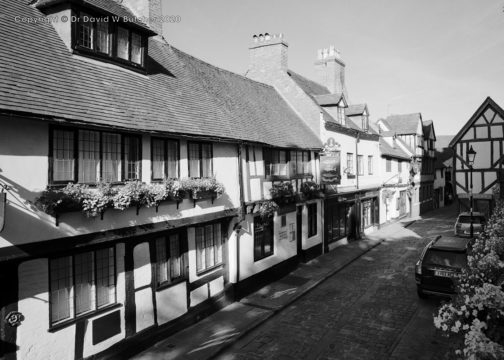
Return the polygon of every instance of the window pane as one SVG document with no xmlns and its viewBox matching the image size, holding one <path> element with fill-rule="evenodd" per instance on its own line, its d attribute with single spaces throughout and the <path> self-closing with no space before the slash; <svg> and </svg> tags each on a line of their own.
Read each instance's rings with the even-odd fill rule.
<svg viewBox="0 0 504 360">
<path fill-rule="evenodd" d="M 50 298 L 51 316 L 51 322 L 53 323 L 70 318 L 71 316 L 70 310 L 71 282 L 72 275 L 71 268 L 71 256 L 55 259 L 50 261 L 50 290 L 51 294 Z"/>
<path fill-rule="evenodd" d="M 222 237 L 221 228 L 221 223 L 217 223 L 213 225 L 214 235 L 215 255 L 215 263 L 219 265 L 222 261 L 222 241 L 223 241 Z"/>
<path fill-rule="evenodd" d="M 264 158 L 265 170 L 265 176 L 269 176 L 273 175 L 272 153 L 273 152 L 269 149 L 264 149 L 263 154 Z"/>
<path fill-rule="evenodd" d="M 81 13 L 79 21 L 79 45 L 91 49 L 93 49 L 93 23 L 84 20 L 91 18 L 90 17 L 90 16 L 84 13 Z"/>
<path fill-rule="evenodd" d="M 125 169 L 125 180 L 133 180 L 140 179 L 140 140 L 138 137 L 130 136 L 124 136 L 124 143 Z"/>
<path fill-rule="evenodd" d="M 174 234 L 169 236 L 170 246 L 170 263 L 171 267 L 170 271 L 171 275 L 171 279 L 175 279 L 181 276 L 181 266 L 180 249 L 180 245 L 179 238 L 178 234 Z"/>
<path fill-rule="evenodd" d="M 95 182 L 99 180 L 100 156 L 100 132 L 80 130 L 79 133 L 79 173 L 79 182 Z"/>
<path fill-rule="evenodd" d="M 74 257 L 75 299 L 75 314 L 78 315 L 88 311 L 94 308 L 93 293 L 93 252 L 86 252 L 88 253 L 79 254 Z"/>
<path fill-rule="evenodd" d="M 204 234 L 204 228 L 202 227 L 198 227 L 195 229 L 196 241 L 196 250 L 197 269 L 198 271 L 202 270 L 206 268 L 205 257 L 205 250 L 204 237 L 203 232 Z"/>
<path fill-rule="evenodd" d="M 189 153 L 189 177 L 200 177 L 200 163 L 199 144 L 195 143 L 188 143 Z"/>
<path fill-rule="evenodd" d="M 163 179 L 165 176 L 165 172 L 164 145 L 164 141 L 159 139 L 152 139 L 152 175 L 153 179 Z"/>
<path fill-rule="evenodd" d="M 178 149 L 178 142 L 174 140 L 167 140 L 167 168 L 168 172 L 167 177 L 170 178 L 178 178 L 178 162 L 179 158 Z"/>
<path fill-rule="evenodd" d="M 156 238 L 156 245 L 157 267 L 157 279 L 158 285 L 168 281 L 168 268 L 166 252 L 166 241 L 164 237 Z"/>
<path fill-rule="evenodd" d="M 202 177 L 212 177 L 213 175 L 212 162 L 212 145 L 210 144 L 201 144 L 202 152 Z"/>
<path fill-rule="evenodd" d="M 71 181 L 75 180 L 74 173 L 75 166 L 74 151 L 74 131 L 57 130 L 53 130 L 53 181 Z"/>
<path fill-rule="evenodd" d="M 286 151 L 279 151 L 278 154 L 278 175 L 285 176 L 287 176 L 287 166 Z"/>
<path fill-rule="evenodd" d="M 117 56 L 122 59 L 129 60 L 129 31 L 126 29 L 121 27 L 117 27 Z"/>
<path fill-rule="evenodd" d="M 309 161 L 310 155 L 309 157 L 310 153 L 308 152 L 303 152 L 303 160 L 304 174 L 311 174 L 310 163 L 310 159 Z"/>
<path fill-rule="evenodd" d="M 97 274 L 96 277 L 97 307 L 99 308 L 103 306 L 111 304 L 115 302 L 115 276 L 114 253 L 114 249 L 112 248 L 105 249 L 96 251 L 96 270 Z"/>
<path fill-rule="evenodd" d="M 206 267 L 210 267 L 215 265 L 214 248 L 213 226 L 212 225 L 208 225 L 206 226 L 205 227 L 205 248 Z"/>
<path fill-rule="evenodd" d="M 96 24 L 97 36 L 97 40 L 96 49 L 97 51 L 102 53 L 109 54 L 109 24 L 106 22 L 97 22 Z"/>
<path fill-rule="evenodd" d="M 264 235 L 264 227 L 262 222 L 260 218 L 255 216 L 254 221 L 254 260 L 258 260 L 262 258 L 263 256 L 262 247 Z"/>
<path fill-rule="evenodd" d="M 131 61 L 138 64 L 142 65 L 142 51 L 143 53 L 142 45 L 141 41 L 142 39 L 140 35 L 135 33 L 132 33 L 131 38 Z"/>
<path fill-rule="evenodd" d="M 116 134 L 107 133 L 103 133 L 103 166 L 102 177 L 104 181 L 113 182 L 120 181 L 121 177 L 121 139 L 120 135 Z"/>
</svg>

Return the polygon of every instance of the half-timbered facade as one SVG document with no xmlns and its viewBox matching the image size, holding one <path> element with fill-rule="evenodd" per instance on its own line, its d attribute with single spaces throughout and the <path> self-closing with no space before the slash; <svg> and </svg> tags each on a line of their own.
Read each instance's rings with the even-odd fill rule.
<svg viewBox="0 0 504 360">
<path fill-rule="evenodd" d="M 247 206 L 269 197 L 272 180 L 292 181 L 295 196 L 302 181 L 316 180 L 317 158 L 314 151 L 321 149 L 321 142 L 273 88 L 207 64 L 169 45 L 147 25 L 135 22 L 99 23 L 88 19 L 92 15 L 106 20 L 113 16 L 134 18 L 139 1 L 61 1 L 43 0 L 32 6 L 27 1 L 7 0 L 2 3 L 0 58 L 3 64 L 0 79 L 0 117 L 0 184 L 5 195 L 5 223 L 0 228 L 0 279 L 3 285 L 0 300 L 0 357 L 7 359 L 91 358 L 114 355 L 120 358 L 123 350 L 160 332 L 167 334 L 192 323 L 233 299 L 238 282 L 252 275 L 267 276 L 266 269 L 297 257 L 298 248 L 309 250 L 320 241 L 320 200 L 297 197 L 292 211 L 281 208 L 272 214 L 275 234 L 270 244 L 263 226 L 261 238 L 258 225 L 252 240 L 245 231 L 257 225 L 255 210 L 244 216 Z M 81 22 L 18 22 L 15 17 L 40 18 L 46 16 L 76 16 Z M 14 317 L 23 321 L 15 326 L 8 321 Z M 140 7 L 155 11 L 155 6 Z"/>
<path fill-rule="evenodd" d="M 372 231 L 379 224 L 379 194 L 380 182 L 379 169 L 381 160 L 379 154 L 379 136 L 369 125 L 369 113 L 366 104 L 349 104 L 345 82 L 345 64 L 334 47 L 319 50 L 315 62 L 315 81 L 298 74 L 288 67 L 288 45 L 282 34 L 261 34 L 254 37 L 250 48 L 250 65 L 246 75 L 251 78 L 274 86 L 324 144 L 324 150 L 321 154 L 321 182 L 325 191 L 324 204 L 324 249 L 329 250 L 351 239 L 359 238 L 361 233 Z"/>
<path fill-rule="evenodd" d="M 458 199 L 460 211 L 468 211 L 470 207 L 470 193 L 473 192 L 473 210 L 489 214 L 494 206 L 493 191 L 495 187 L 500 187 L 502 193 L 504 182 L 503 164 L 504 156 L 503 148 L 504 144 L 504 110 L 488 96 L 450 143 L 454 153 L 453 166 L 455 192 Z M 471 187 L 471 168 L 468 162 L 467 153 L 472 146 L 476 154 L 472 170 L 472 190 Z"/>
</svg>

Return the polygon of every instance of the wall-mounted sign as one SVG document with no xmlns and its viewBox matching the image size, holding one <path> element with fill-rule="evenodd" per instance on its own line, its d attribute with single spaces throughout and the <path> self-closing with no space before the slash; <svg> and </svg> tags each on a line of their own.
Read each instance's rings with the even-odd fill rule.
<svg viewBox="0 0 504 360">
<path fill-rule="evenodd" d="M 0 232 L 3 230 L 5 222 L 5 217 L 6 199 L 6 193 L 4 192 L 0 192 Z"/>
<path fill-rule="evenodd" d="M 340 151 L 332 152 L 320 156 L 321 180 L 322 184 L 340 184 L 341 180 L 340 157 Z"/>
<path fill-rule="evenodd" d="M 324 152 L 326 152 L 339 151 L 341 147 L 342 146 L 333 139 L 335 138 L 329 137 L 324 145 Z"/>
<path fill-rule="evenodd" d="M 10 311 L 5 318 L 5 321 L 12 327 L 18 327 L 22 322 L 25 319 L 23 314 L 19 312 L 15 311 Z"/>
</svg>

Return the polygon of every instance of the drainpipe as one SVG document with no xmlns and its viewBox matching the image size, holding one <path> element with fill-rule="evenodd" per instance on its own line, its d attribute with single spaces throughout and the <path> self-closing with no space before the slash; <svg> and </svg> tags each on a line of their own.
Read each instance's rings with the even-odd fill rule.
<svg viewBox="0 0 504 360">
<path fill-rule="evenodd" d="M 238 221 L 235 225 L 234 229 L 236 233 L 236 284 L 238 284 L 240 279 L 240 239 L 241 223 L 244 219 L 245 207 L 244 195 L 243 166 L 242 162 L 243 158 L 242 153 L 243 144 L 238 142 L 237 146 L 238 162 L 239 163 L 238 170 L 239 183 L 240 205 L 240 209 Z"/>
<path fill-rule="evenodd" d="M 359 177 L 358 160 L 358 144 L 360 141 L 360 134 L 361 133 L 357 132 L 356 145 L 356 158 L 357 162 L 356 180 L 356 185 L 357 191 L 359 188 Z M 365 165 L 363 164 L 362 164 L 363 166 Z"/>
</svg>

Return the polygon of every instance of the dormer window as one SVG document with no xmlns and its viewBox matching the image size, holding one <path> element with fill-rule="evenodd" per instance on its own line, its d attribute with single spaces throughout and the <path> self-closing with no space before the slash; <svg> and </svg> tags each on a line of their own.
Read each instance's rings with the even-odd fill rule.
<svg viewBox="0 0 504 360">
<path fill-rule="evenodd" d="M 345 112 L 344 107 L 340 106 L 338 108 L 338 120 L 340 124 L 346 126 Z"/>
<path fill-rule="evenodd" d="M 97 16 L 84 12 L 80 12 L 74 33 L 73 47 L 76 52 L 83 55 L 92 55 L 106 60 L 118 62 L 125 65 L 129 65 L 137 68 L 143 67 L 146 36 L 129 28 L 122 23 L 117 23 L 113 17 L 103 16 Z"/>
<path fill-rule="evenodd" d="M 367 131 L 369 127 L 369 120 L 367 115 L 363 115 L 362 118 L 362 130 Z"/>
</svg>

